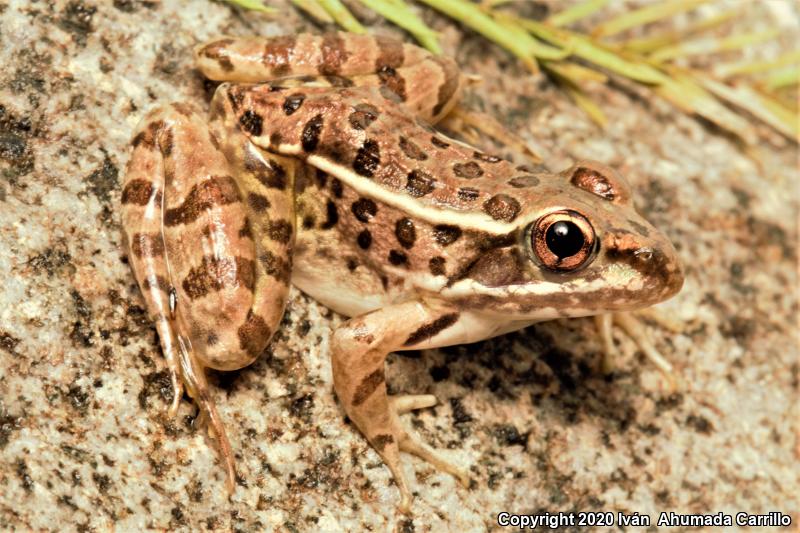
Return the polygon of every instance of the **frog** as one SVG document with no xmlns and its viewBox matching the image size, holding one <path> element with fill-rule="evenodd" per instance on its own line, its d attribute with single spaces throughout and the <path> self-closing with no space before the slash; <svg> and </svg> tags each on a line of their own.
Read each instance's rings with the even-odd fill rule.
<svg viewBox="0 0 800 533">
<path fill-rule="evenodd" d="M 331 332 L 332 386 L 345 414 L 389 468 L 400 495 L 399 510 L 410 512 L 413 497 L 401 465 L 400 452 L 413 454 L 469 486 L 470 474 L 405 428 L 401 415 L 437 404 L 433 394 L 388 395 L 385 371 L 389 353 L 473 343 L 555 318 L 597 316 L 608 337 L 610 318 L 658 303 L 676 295 L 683 283 L 683 269 L 671 241 L 635 210 L 632 187 L 616 170 L 596 161 L 580 161 L 560 172 L 508 161 L 441 133 L 434 127 L 457 103 L 467 80 L 453 59 L 389 37 L 336 32 L 265 37 L 224 37 L 202 44 L 195 49 L 196 66 L 205 78 L 218 82 L 207 114 L 187 102 L 165 104 L 147 113 L 135 133 L 121 193 L 121 216 L 129 260 L 158 334 L 174 392 L 169 414 L 175 416 L 185 391 L 194 400 L 217 441 L 231 494 L 235 489 L 236 473 L 232 451 L 205 370 L 233 371 L 248 366 L 264 352 L 282 320 L 291 285 L 347 319 Z"/>
</svg>

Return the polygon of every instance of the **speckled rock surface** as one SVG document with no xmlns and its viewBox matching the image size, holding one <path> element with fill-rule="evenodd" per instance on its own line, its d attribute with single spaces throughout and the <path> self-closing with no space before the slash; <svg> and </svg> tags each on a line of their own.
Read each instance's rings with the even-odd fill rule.
<svg viewBox="0 0 800 533">
<path fill-rule="evenodd" d="M 329 358 L 330 328 L 343 320 L 294 290 L 282 328 L 265 354 L 250 369 L 211 376 L 243 480 L 229 501 L 212 440 L 192 423 L 195 408 L 186 400 L 174 421 L 164 415 L 172 393 L 162 356 L 122 250 L 118 211 L 120 174 L 127 161 L 131 131 L 144 112 L 159 102 L 182 98 L 204 106 L 210 91 L 190 64 L 190 47 L 212 36 L 323 30 L 282 3 L 284 15 L 271 21 L 200 0 L 183 6 L 139 0 L 30 2 L 0 1 L 0 306 L 0 530 L 139 530 L 144 529 L 477 531 L 494 528 L 497 512 L 635 511 L 657 517 L 659 511 L 706 513 L 784 511 L 800 521 L 797 301 L 797 146 L 779 138 L 758 147 L 760 166 L 715 131 L 634 89 L 597 87 L 592 93 L 611 119 L 602 133 L 542 76 L 531 76 L 509 57 L 442 18 L 426 15 L 441 32 L 448 51 L 485 79 L 467 97 L 468 106 L 493 114 L 529 140 L 555 170 L 581 158 L 594 158 L 621 169 L 633 183 L 639 208 L 674 241 L 687 270 L 685 289 L 659 310 L 681 327 L 676 333 L 649 322 L 653 342 L 674 364 L 681 383 L 674 393 L 628 338 L 618 334 L 619 370 L 607 379 L 599 372 L 600 344 L 589 319 L 555 321 L 476 345 L 390 357 L 388 380 L 394 392 L 435 393 L 441 404 L 406 418 L 425 440 L 470 469 L 474 482 L 470 490 L 410 456 L 404 462 L 417 498 L 412 519 L 395 513 L 398 494 L 384 465 L 345 418 L 333 394 Z M 750 4 L 749 19 L 771 24 L 776 15 Z"/>
</svg>

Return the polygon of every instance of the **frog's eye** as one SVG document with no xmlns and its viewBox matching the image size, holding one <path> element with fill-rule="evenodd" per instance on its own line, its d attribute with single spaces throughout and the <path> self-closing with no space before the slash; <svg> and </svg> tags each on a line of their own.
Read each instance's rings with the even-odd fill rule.
<svg viewBox="0 0 800 533">
<path fill-rule="evenodd" d="M 594 255 L 596 238 L 594 230 L 588 220 L 578 212 L 570 210 L 564 210 L 547 214 L 534 223 L 530 236 L 533 251 L 541 263 L 549 269 L 564 272 L 574 271 L 586 265 Z"/>
</svg>

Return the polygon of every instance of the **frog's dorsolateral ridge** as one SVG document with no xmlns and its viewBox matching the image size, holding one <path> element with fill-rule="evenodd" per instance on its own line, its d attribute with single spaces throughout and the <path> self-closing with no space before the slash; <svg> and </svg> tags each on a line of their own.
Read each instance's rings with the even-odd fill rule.
<svg viewBox="0 0 800 533">
<path fill-rule="evenodd" d="M 156 324 L 175 388 L 174 414 L 184 386 L 208 417 L 220 442 L 232 491 L 235 473 L 232 452 L 206 383 L 204 368 L 231 370 L 247 366 L 263 351 L 281 320 L 290 283 L 337 312 L 353 317 L 334 331 L 332 346 L 334 388 L 346 412 L 391 469 L 401 493 L 401 509 L 409 510 L 412 497 L 400 467 L 399 451 L 411 452 L 467 482 L 467 475 L 403 429 L 398 414 L 435 404 L 434 396 L 387 396 L 383 362 L 390 351 L 431 348 L 478 341 L 552 318 L 584 316 L 637 309 L 667 299 L 680 289 L 684 277 L 670 241 L 635 212 L 627 182 L 612 170 L 595 162 L 581 162 L 558 174 L 541 173 L 488 154 L 438 133 L 430 126 L 452 109 L 464 82 L 454 62 L 411 45 L 384 38 L 336 33 L 247 39 L 221 39 L 197 48 L 198 67 L 208 78 L 226 81 L 217 90 L 207 119 L 187 104 L 174 103 L 148 113 L 136 134 L 122 194 L 122 215 L 133 269 Z"/>
</svg>

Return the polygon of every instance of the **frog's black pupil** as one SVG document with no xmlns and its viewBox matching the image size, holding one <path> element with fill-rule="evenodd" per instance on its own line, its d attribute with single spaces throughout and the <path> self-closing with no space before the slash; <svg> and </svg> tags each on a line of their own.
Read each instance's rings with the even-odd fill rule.
<svg viewBox="0 0 800 533">
<path fill-rule="evenodd" d="M 558 221 L 549 226 L 546 232 L 545 238 L 547 246 L 552 253 L 561 259 L 570 257 L 578 253 L 582 248 L 584 244 L 584 235 L 577 225 L 569 221 Z"/>
</svg>

